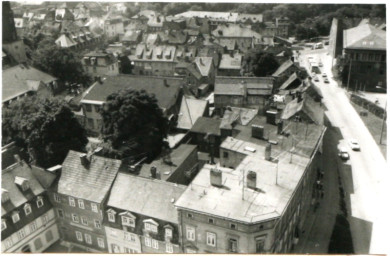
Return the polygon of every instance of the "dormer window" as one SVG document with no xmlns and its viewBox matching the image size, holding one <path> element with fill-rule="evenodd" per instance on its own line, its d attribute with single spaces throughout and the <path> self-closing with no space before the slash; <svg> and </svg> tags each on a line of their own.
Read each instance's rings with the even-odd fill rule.
<svg viewBox="0 0 390 256">
<path fill-rule="evenodd" d="M 119 214 L 121 217 L 123 227 L 124 226 L 135 227 L 135 221 L 136 217 L 132 214 L 129 212 L 127 211 Z"/>
<path fill-rule="evenodd" d="M 27 203 L 27 204 L 24 205 L 24 211 L 26 216 L 30 214 L 32 212 L 31 207 L 31 205 Z"/>
<path fill-rule="evenodd" d="M 4 203 L 10 200 L 9 195 L 9 194 L 8 190 L 4 189 L 2 189 L 1 199 L 2 203 Z"/>
<path fill-rule="evenodd" d="M 109 222 L 115 222 L 115 218 L 116 212 L 112 209 L 110 209 L 107 211 L 108 217 Z"/>
<path fill-rule="evenodd" d="M 37 202 L 37 207 L 39 208 L 43 206 L 44 205 L 43 201 L 43 197 L 42 196 L 38 196 L 37 199 L 36 204 Z"/>
<path fill-rule="evenodd" d="M 14 181 L 16 185 L 18 185 L 23 192 L 29 189 L 29 184 L 28 180 L 22 177 L 16 176 Z"/>
<path fill-rule="evenodd" d="M 5 230 L 7 228 L 6 221 L 7 220 L 3 219 L 1 221 L 1 231 Z"/>
<path fill-rule="evenodd" d="M 163 228 L 165 228 L 165 237 L 168 238 L 172 238 L 173 234 L 173 228 L 169 225 L 167 225 Z"/>
<path fill-rule="evenodd" d="M 78 199 L 78 204 L 79 208 L 84 209 L 85 208 L 84 205 L 84 201 L 82 199 Z"/>
<path fill-rule="evenodd" d="M 73 207 L 75 207 L 75 199 L 73 197 L 69 197 L 69 205 Z"/>
<path fill-rule="evenodd" d="M 13 223 L 17 223 L 20 219 L 19 213 L 18 212 L 14 212 L 12 215 L 12 219 Z"/>
<path fill-rule="evenodd" d="M 151 219 L 146 219 L 148 220 L 144 220 L 144 229 L 147 231 L 149 231 L 157 233 L 158 223 Z"/>
</svg>

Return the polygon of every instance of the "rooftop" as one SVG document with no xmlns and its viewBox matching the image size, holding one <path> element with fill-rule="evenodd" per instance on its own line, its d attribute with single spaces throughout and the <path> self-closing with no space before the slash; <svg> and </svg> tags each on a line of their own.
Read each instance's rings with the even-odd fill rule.
<svg viewBox="0 0 390 256">
<path fill-rule="evenodd" d="M 221 60 L 220 62 L 219 69 L 231 69 L 240 70 L 241 68 L 241 64 L 243 55 L 238 53 L 237 53 L 232 56 L 229 54 L 222 54 Z"/>
<path fill-rule="evenodd" d="M 206 134 L 208 133 L 220 136 L 220 129 L 221 119 L 215 119 L 207 117 L 199 117 L 193 126 L 190 131 L 196 133 Z"/>
<path fill-rule="evenodd" d="M 182 99 L 178 120 L 177 128 L 184 129 L 191 129 L 194 124 L 199 117 L 202 117 L 206 110 L 207 105 L 207 101 L 206 100 L 202 100 L 183 97 Z"/>
<path fill-rule="evenodd" d="M 278 69 L 271 75 L 273 76 L 278 76 L 285 72 L 287 69 L 294 65 L 294 63 L 290 60 L 288 60 L 284 62 L 283 61 L 282 65 L 280 65 Z"/>
<path fill-rule="evenodd" d="M 198 11 L 188 11 L 186 12 L 180 13 L 175 15 L 175 17 L 182 17 L 189 18 L 194 17 L 205 18 L 218 21 L 224 20 L 228 22 L 236 22 L 238 14 L 237 13 L 225 12 L 218 12 Z"/>
<path fill-rule="evenodd" d="M 82 153 L 70 150 L 62 165 L 61 177 L 58 184 L 58 193 L 99 203 L 105 198 L 118 172 L 121 162 L 122 161 L 102 157 L 94 155 L 92 155 L 88 165 L 84 166 L 81 162 L 80 156 Z"/>
<path fill-rule="evenodd" d="M 274 82 L 274 79 L 271 77 L 243 77 L 221 76 L 217 76 L 215 80 L 215 89 L 214 93 L 217 95 L 242 95 L 246 94 L 253 95 L 271 95 Z"/>
<path fill-rule="evenodd" d="M 311 97 L 306 96 L 300 101 L 296 98 L 288 103 L 283 111 L 282 116 L 281 114 L 281 119 L 287 120 L 290 119 L 295 116 L 298 112 L 302 112 L 306 114 L 314 123 L 322 125 L 324 122 L 324 112 L 320 105 L 314 101 Z"/>
<path fill-rule="evenodd" d="M 380 50 L 386 50 L 386 31 L 379 29 L 372 25 L 368 24 L 364 24 L 359 26 L 345 30 L 344 31 L 344 35 L 343 48 L 352 49 L 359 49 Z"/>
<path fill-rule="evenodd" d="M 242 25 L 243 24 L 220 24 L 216 29 L 212 31 L 212 35 L 218 38 L 221 37 L 236 38 L 240 38 L 261 39 L 261 35 L 250 28 Z"/>
<path fill-rule="evenodd" d="M 113 207 L 156 218 L 173 223 L 178 223 L 179 219 L 174 204 L 185 190 L 185 186 L 175 184 L 158 180 L 153 180 L 137 176 L 121 173 L 119 173 L 113 185 L 110 196 L 107 203 L 108 207 Z"/>
</svg>

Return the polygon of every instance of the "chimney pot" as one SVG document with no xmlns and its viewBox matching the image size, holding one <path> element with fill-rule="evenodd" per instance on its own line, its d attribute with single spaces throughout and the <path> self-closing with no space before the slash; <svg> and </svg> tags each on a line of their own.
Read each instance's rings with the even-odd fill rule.
<svg viewBox="0 0 390 256">
<path fill-rule="evenodd" d="M 84 154 L 80 154 L 79 158 L 80 157 L 81 164 L 85 167 L 87 167 L 89 165 L 89 161 L 87 157 L 87 154 L 83 153 Z"/>
<path fill-rule="evenodd" d="M 265 159 L 268 161 L 272 160 L 271 159 L 271 152 L 272 150 L 271 145 L 272 144 L 268 143 L 265 149 Z"/>
<path fill-rule="evenodd" d="M 154 180 L 156 178 L 157 174 L 157 168 L 154 166 L 152 166 L 150 170 L 151 174 L 151 176 Z"/>
<path fill-rule="evenodd" d="M 210 170 L 210 182 L 212 186 L 221 187 L 222 187 L 222 171 L 218 169 L 214 168 L 213 168 L 211 169 Z"/>
<path fill-rule="evenodd" d="M 247 176 L 247 187 L 252 189 L 256 189 L 256 187 L 257 183 L 256 185 L 257 176 L 256 172 L 252 171 L 248 171 Z"/>
</svg>

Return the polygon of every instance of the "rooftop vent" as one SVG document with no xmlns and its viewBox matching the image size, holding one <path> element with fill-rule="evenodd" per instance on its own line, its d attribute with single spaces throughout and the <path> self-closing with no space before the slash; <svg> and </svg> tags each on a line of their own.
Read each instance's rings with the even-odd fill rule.
<svg viewBox="0 0 390 256">
<path fill-rule="evenodd" d="M 221 187 L 222 187 L 222 171 L 218 169 L 214 168 L 213 168 L 211 169 L 210 170 L 210 182 L 212 186 Z"/>
<path fill-rule="evenodd" d="M 16 176 L 14 182 L 14 183 L 20 187 L 22 191 L 25 191 L 29 189 L 30 188 L 29 183 L 27 179 L 22 177 Z"/>
<path fill-rule="evenodd" d="M 247 187 L 252 189 L 256 189 L 256 184 L 257 176 L 256 172 L 252 171 L 248 171 L 247 176 Z"/>
<path fill-rule="evenodd" d="M 271 161 L 271 155 L 272 147 L 270 143 L 268 143 L 265 149 L 265 158 L 267 161 Z"/>
<path fill-rule="evenodd" d="M 61 165 L 57 165 L 52 167 L 51 167 L 46 170 L 51 173 L 56 173 L 62 170 L 62 166 Z"/>
<path fill-rule="evenodd" d="M 252 137 L 254 138 L 263 139 L 264 137 L 264 127 L 259 125 L 252 125 Z"/>
<path fill-rule="evenodd" d="M 79 155 L 81 163 L 84 167 L 87 167 L 89 165 L 89 161 L 87 157 L 87 155 L 88 154 L 84 153 Z"/>
</svg>

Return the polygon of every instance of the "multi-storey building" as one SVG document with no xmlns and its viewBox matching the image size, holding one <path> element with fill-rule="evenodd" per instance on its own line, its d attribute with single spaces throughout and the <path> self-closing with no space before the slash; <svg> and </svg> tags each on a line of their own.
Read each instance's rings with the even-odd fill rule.
<svg viewBox="0 0 390 256">
<path fill-rule="evenodd" d="M 91 52 L 84 55 L 82 64 L 86 72 L 92 76 L 96 76 L 115 75 L 119 74 L 119 65 L 118 60 L 112 53 L 102 52 L 97 52 L 93 51 L 95 52 Z"/>
<path fill-rule="evenodd" d="M 323 126 L 312 125 L 310 131 L 310 138 L 300 141 L 295 150 L 299 149 L 299 154 L 292 153 L 281 147 L 272 150 L 270 143 L 266 146 L 229 137 L 221 144 L 220 155 L 220 165 L 205 165 L 175 205 L 178 209 L 183 238 L 182 245 L 185 253 L 285 253 L 290 251 L 293 244 L 298 241 L 301 228 L 309 210 L 315 190 L 316 171 L 321 163 L 321 155 L 317 152 L 321 150 L 322 140 L 325 130 Z M 298 129 L 294 136 L 302 136 Z M 302 155 L 303 149 L 308 150 Z"/>
<path fill-rule="evenodd" d="M 178 253 L 182 252 L 180 246 L 180 236 L 179 219 L 174 204 L 185 190 L 185 186 L 179 185 L 172 183 L 135 176 L 123 173 L 119 173 L 112 188 L 105 211 L 104 226 L 106 233 L 109 253 Z"/>
<path fill-rule="evenodd" d="M 58 228 L 56 222 L 56 216 L 46 190 L 45 184 L 42 184 L 36 175 L 43 180 L 46 172 L 35 166 L 30 166 L 17 157 L 16 163 L 2 170 L 2 182 L 1 187 L 2 191 L 1 198 L 2 203 L 1 218 L 1 225 L 2 229 L 1 234 L 1 252 L 6 253 L 21 253 L 26 252 L 39 253 L 43 251 L 59 239 Z M 52 180 L 50 176 L 47 180 Z"/>
<path fill-rule="evenodd" d="M 124 33 L 124 27 L 123 20 L 120 18 L 110 18 L 104 21 L 104 34 L 109 38 L 113 38 L 117 36 L 125 34 Z"/>
<path fill-rule="evenodd" d="M 349 87 L 358 90 L 363 90 L 374 91 L 378 89 L 386 90 L 386 31 L 380 29 L 370 24 L 364 24 L 350 29 L 344 30 L 343 37 L 343 55 L 345 60 L 344 69 L 349 73 Z M 348 84 L 348 79 L 345 75 L 343 83 Z"/>
<path fill-rule="evenodd" d="M 108 197 L 109 192 L 121 164 L 121 161 L 102 157 L 91 154 L 86 154 L 70 150 L 62 165 L 61 176 L 59 180 L 58 185 L 51 193 L 51 200 L 55 207 L 61 239 L 75 246 L 87 251 L 94 252 L 108 252 L 103 224 L 103 215 L 104 205 Z"/>
<path fill-rule="evenodd" d="M 111 94 L 125 89 L 144 90 L 148 93 L 154 94 L 160 107 L 165 115 L 169 116 L 172 114 L 177 114 L 180 107 L 180 102 L 182 94 L 180 87 L 183 82 L 183 78 L 167 78 L 140 76 L 118 75 L 116 76 L 108 76 L 105 80 L 101 79 L 95 82 L 87 91 L 88 91 L 80 102 L 82 106 L 84 115 L 86 120 L 86 128 L 90 134 L 95 135 L 99 134 L 102 122 L 102 118 L 99 111 L 101 106 L 106 100 L 107 96 Z"/>
</svg>

